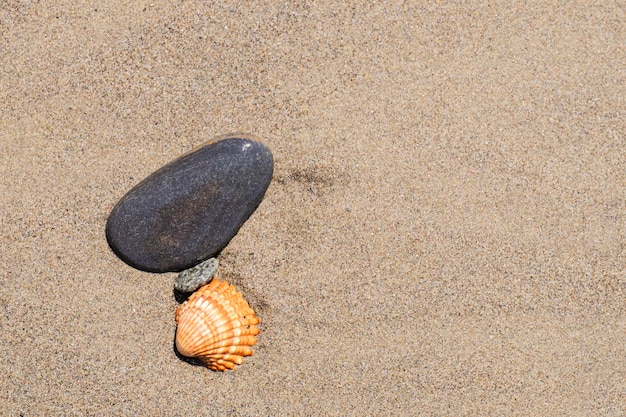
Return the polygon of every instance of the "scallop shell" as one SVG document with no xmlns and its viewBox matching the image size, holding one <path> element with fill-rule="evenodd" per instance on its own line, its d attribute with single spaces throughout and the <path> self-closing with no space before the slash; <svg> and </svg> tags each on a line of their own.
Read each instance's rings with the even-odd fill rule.
<svg viewBox="0 0 626 417">
<path fill-rule="evenodd" d="M 260 332 L 256 326 L 260 321 L 243 297 L 234 287 L 225 282 L 214 278 L 210 283 L 201 287 L 177 308 L 175 319 L 177 324 L 176 339 L 176 347 L 179 353 L 185 356 L 199 358 L 209 369 L 223 371 L 227 369 L 233 369 L 243 362 L 243 357 L 253 355 L 251 346 L 257 343 L 255 336 Z"/>
</svg>

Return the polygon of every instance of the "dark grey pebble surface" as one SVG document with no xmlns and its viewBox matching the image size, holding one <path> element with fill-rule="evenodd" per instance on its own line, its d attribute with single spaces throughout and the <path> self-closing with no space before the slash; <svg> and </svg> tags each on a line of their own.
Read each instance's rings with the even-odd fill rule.
<svg viewBox="0 0 626 417">
<path fill-rule="evenodd" d="M 215 255 L 224 248 L 260 203 L 272 178 L 273 168 L 273 159 L 268 147 L 250 135 L 232 134 L 219 137 L 169 163 L 146 178 L 120 199 L 109 216 L 106 227 L 106 237 L 111 248 L 120 258 L 133 267 L 150 272 L 177 272 L 190 268 Z"/>
</svg>

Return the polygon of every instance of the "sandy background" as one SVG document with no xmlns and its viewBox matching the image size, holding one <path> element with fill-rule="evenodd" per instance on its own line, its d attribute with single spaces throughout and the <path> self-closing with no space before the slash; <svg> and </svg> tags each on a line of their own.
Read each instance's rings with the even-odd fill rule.
<svg viewBox="0 0 626 417">
<path fill-rule="evenodd" d="M 83 415 L 455 415 L 533 415 L 624 416 L 626 412 L 626 12 L 622 2 L 564 2 L 561 7 L 513 4 L 450 5 L 446 2 L 337 3 L 170 2 L 153 0 L 130 2 L 0 2 L 0 410 L 4 416 Z M 208 139 L 235 130 L 260 136 L 275 154 L 275 176 L 262 204 L 221 255 L 222 276 L 241 290 L 262 319 L 262 331 L 253 356 L 234 372 L 216 373 L 180 360 L 173 350 L 175 298 L 172 289 L 174 274 L 149 274 L 129 268 L 108 249 L 104 234 L 105 220 L 116 201 L 147 174 Z"/>
</svg>

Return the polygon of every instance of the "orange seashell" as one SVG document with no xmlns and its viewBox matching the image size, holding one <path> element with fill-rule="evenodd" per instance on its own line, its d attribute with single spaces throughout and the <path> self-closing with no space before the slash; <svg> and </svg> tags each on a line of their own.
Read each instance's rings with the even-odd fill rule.
<svg viewBox="0 0 626 417">
<path fill-rule="evenodd" d="M 214 278 L 210 283 L 201 287 L 188 298 L 176 311 L 175 319 L 177 324 L 176 339 L 176 347 L 179 353 L 185 356 L 198 358 L 210 369 L 223 371 L 227 369 L 232 369 L 243 362 L 243 357 L 253 355 L 251 346 L 257 343 L 255 336 L 261 332 L 256 326 L 260 321 L 243 297 L 235 288 L 227 283 Z"/>
</svg>

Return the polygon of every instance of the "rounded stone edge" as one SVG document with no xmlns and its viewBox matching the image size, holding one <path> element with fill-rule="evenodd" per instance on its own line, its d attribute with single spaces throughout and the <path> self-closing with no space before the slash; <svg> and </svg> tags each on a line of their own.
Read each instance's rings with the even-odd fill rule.
<svg viewBox="0 0 626 417">
<path fill-rule="evenodd" d="M 197 151 L 202 148 L 209 145 L 219 142 L 223 140 L 232 139 L 244 139 L 253 141 L 258 143 L 269 149 L 265 143 L 257 136 L 252 134 L 241 132 L 233 132 L 220 135 L 213 138 L 196 146 L 187 152 L 184 153 L 177 157 L 174 161 L 187 155 Z"/>
</svg>

